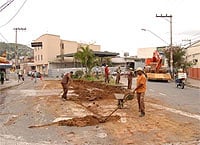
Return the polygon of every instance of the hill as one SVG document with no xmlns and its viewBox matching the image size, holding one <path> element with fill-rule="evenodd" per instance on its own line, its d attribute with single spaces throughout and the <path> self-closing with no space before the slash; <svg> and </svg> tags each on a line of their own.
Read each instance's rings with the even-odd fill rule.
<svg viewBox="0 0 200 145">
<path fill-rule="evenodd" d="M 15 43 L 10 43 L 0 42 L 0 55 L 4 53 L 6 51 L 7 56 L 7 60 L 10 60 L 15 58 L 15 51 L 16 47 Z M 33 57 L 34 53 L 33 54 L 34 50 L 33 49 L 25 45 L 21 44 L 17 44 L 18 48 L 18 56 L 21 57 L 19 56 L 24 56 Z"/>
</svg>

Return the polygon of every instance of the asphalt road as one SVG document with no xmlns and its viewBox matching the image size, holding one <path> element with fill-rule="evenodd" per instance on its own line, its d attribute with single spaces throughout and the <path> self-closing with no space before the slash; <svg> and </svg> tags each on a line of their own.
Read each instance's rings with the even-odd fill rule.
<svg viewBox="0 0 200 145">
<path fill-rule="evenodd" d="M 149 82 L 147 83 L 148 87 L 146 95 L 153 98 L 158 99 L 164 102 L 167 106 L 180 110 L 196 114 L 200 114 L 200 89 L 193 88 L 185 86 L 185 88 L 184 89 L 176 88 L 176 86 L 174 82 Z"/>
</svg>

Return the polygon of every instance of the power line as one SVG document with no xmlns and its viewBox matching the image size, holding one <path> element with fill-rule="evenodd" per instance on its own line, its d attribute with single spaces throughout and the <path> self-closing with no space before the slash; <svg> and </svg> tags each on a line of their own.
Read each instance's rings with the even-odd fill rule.
<svg viewBox="0 0 200 145">
<path fill-rule="evenodd" d="M 4 37 L 2 33 L 0 33 L 1 37 L 8 43 L 8 40 Z"/>
<path fill-rule="evenodd" d="M 8 1 L 1 6 L 0 9 L 0 13 L 2 11 L 14 1 L 15 0 L 12 0 Z"/>
<path fill-rule="evenodd" d="M 14 15 L 15 16 L 11 17 L 11 19 L 9 21 L 2 25 L 0 27 L 1 28 L 5 26 L 12 21 L 22 8 L 24 6 L 27 1 L 28 0 L 25 0 L 21 6 L 18 10 Z"/>
</svg>

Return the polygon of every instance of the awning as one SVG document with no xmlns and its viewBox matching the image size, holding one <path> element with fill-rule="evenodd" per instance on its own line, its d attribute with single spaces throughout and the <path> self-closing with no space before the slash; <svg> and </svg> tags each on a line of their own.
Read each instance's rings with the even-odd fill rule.
<svg viewBox="0 0 200 145">
<path fill-rule="evenodd" d="M 10 64 L 0 63 L 0 69 L 2 69 L 11 68 L 12 66 L 12 64 Z"/>
<path fill-rule="evenodd" d="M 102 52 L 103 51 L 93 51 L 94 55 L 100 57 L 113 57 L 119 55 L 119 53 L 110 52 L 106 51 Z M 67 53 L 69 54 L 57 55 L 57 59 L 59 57 L 73 57 L 75 53 Z"/>
<path fill-rule="evenodd" d="M 33 47 L 42 47 L 42 42 L 32 42 L 31 45 Z"/>
</svg>

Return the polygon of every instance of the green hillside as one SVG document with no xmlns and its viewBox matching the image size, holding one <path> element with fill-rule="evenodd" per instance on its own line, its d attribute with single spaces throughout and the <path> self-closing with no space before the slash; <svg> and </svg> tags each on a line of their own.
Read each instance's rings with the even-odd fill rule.
<svg viewBox="0 0 200 145">
<path fill-rule="evenodd" d="M 4 52 L 6 51 L 7 55 L 7 59 L 10 60 L 15 58 L 15 53 L 16 47 L 15 43 L 10 43 L 0 42 L 0 55 Z M 25 45 L 19 44 L 18 45 L 18 56 L 21 57 L 19 56 L 24 56 L 33 57 L 34 53 L 33 55 L 33 49 Z"/>
</svg>

